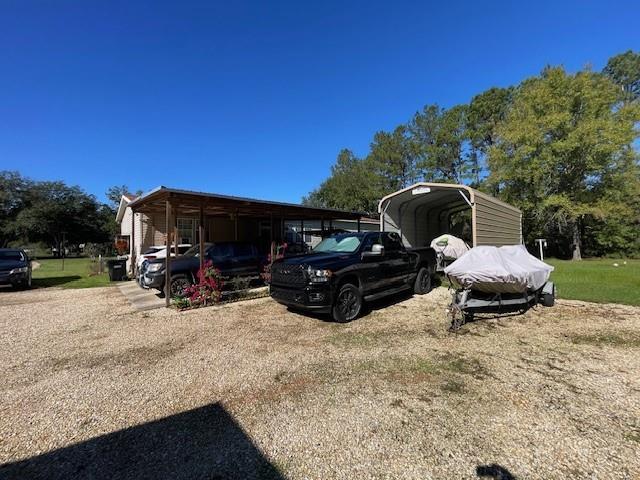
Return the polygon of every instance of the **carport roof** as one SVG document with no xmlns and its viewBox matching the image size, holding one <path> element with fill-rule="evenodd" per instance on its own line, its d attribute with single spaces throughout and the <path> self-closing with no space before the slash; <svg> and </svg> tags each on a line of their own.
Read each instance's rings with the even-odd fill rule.
<svg viewBox="0 0 640 480">
<path fill-rule="evenodd" d="M 171 205 L 172 209 L 176 209 L 182 214 L 198 214 L 202 208 L 204 215 L 211 216 L 225 216 L 233 213 L 243 216 L 274 216 L 293 219 L 350 219 L 355 220 L 365 216 L 365 213 L 332 209 L 311 207 L 298 204 L 270 201 L 219 194 L 177 189 L 160 186 L 138 198 L 129 204 L 134 212 L 145 213 L 164 213 L 167 200 Z"/>
</svg>

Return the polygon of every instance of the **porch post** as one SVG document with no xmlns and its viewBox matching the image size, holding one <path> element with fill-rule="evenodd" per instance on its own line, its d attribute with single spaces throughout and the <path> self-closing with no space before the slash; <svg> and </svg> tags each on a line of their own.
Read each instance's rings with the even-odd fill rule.
<svg viewBox="0 0 640 480">
<path fill-rule="evenodd" d="M 234 240 L 237 241 L 238 241 L 238 209 L 236 209 L 234 215 Z"/>
<path fill-rule="evenodd" d="M 135 246 L 135 217 L 136 213 L 132 211 L 131 231 L 130 240 L 130 256 L 131 272 L 133 277 L 136 274 L 135 269 L 136 264 L 135 261 L 136 257 Z"/>
<path fill-rule="evenodd" d="M 200 204 L 199 211 L 199 222 L 198 226 L 199 230 L 199 265 L 201 271 L 204 265 L 204 209 L 202 204 Z"/>
<path fill-rule="evenodd" d="M 178 250 L 179 252 L 178 246 L 180 239 L 179 240 L 178 225 L 178 211 L 177 206 L 174 210 L 174 245 L 176 258 L 178 255 Z"/>
<path fill-rule="evenodd" d="M 171 258 L 170 254 L 171 240 L 171 202 L 167 199 L 165 203 L 165 218 L 166 236 L 165 245 L 166 249 L 165 268 L 165 283 L 164 287 L 165 293 L 165 306 L 168 307 L 170 306 L 170 284 L 171 274 L 170 270 L 171 266 Z"/>
</svg>

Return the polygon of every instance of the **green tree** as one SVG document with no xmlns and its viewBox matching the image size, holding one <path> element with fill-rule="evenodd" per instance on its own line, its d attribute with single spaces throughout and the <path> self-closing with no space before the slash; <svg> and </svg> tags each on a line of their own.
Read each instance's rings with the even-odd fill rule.
<svg viewBox="0 0 640 480">
<path fill-rule="evenodd" d="M 313 191 L 307 196 L 303 198 L 303 204 L 311 206 L 357 211 L 373 214 L 377 209 L 377 202 L 380 198 L 379 184 L 376 179 L 374 174 L 365 161 L 356 157 L 350 150 L 344 149 L 339 154 L 335 164 L 332 168 L 330 177 L 322 183 L 319 188 Z"/>
<path fill-rule="evenodd" d="M 471 174 L 468 156 L 465 152 L 467 139 L 466 122 L 468 107 L 464 105 L 458 105 L 448 109 L 442 109 L 436 105 L 426 105 L 422 111 L 415 114 L 409 126 L 413 148 L 417 155 L 417 168 L 420 177 L 427 181 L 461 183 Z"/>
<path fill-rule="evenodd" d="M 622 97 L 623 102 L 628 103 L 640 98 L 640 53 L 636 53 L 629 49 L 628 51 L 610 58 L 603 71 L 606 76 L 610 78 L 612 82 L 621 87 Z"/>
<path fill-rule="evenodd" d="M 109 201 L 109 206 L 115 211 L 118 207 L 120 203 L 122 195 L 131 195 L 131 191 L 127 185 L 117 185 L 109 188 L 106 193 L 106 196 Z M 140 189 L 134 194 L 137 196 L 141 196 L 143 193 Z"/>
<path fill-rule="evenodd" d="M 110 240 L 112 232 L 109 228 L 105 228 L 109 221 L 108 215 L 113 216 L 112 212 L 97 202 L 95 197 L 86 193 L 76 186 L 70 187 L 61 182 L 36 182 L 26 193 L 24 206 L 16 216 L 13 226 L 14 236 L 32 241 L 46 241 L 53 245 L 60 251 L 63 235 L 69 244 L 74 244 L 88 242 L 105 242 Z"/>
<path fill-rule="evenodd" d="M 370 152 L 365 162 L 368 167 L 375 175 L 375 179 L 378 189 L 388 193 L 405 187 L 415 183 L 418 178 L 417 162 L 418 156 L 415 143 L 410 135 L 409 129 L 402 124 L 390 132 L 379 131 L 375 134 L 370 147 Z"/>
<path fill-rule="evenodd" d="M 498 135 L 496 141 L 489 149 L 490 182 L 506 200 L 518 205 L 524 212 L 525 227 L 529 240 L 546 232 L 552 232 L 565 238 L 573 258 L 581 260 L 581 247 L 586 225 L 593 219 L 605 220 L 608 216 L 616 214 L 626 203 L 610 193 L 614 186 L 625 187 L 619 177 L 632 178 L 637 161 L 628 157 L 629 149 L 637 134 L 633 127 L 640 118 L 637 105 L 621 105 L 617 87 L 602 75 L 586 70 L 570 76 L 561 68 L 547 68 L 539 76 L 524 81 L 514 92 L 513 103 L 505 120 L 497 129 Z"/>
<path fill-rule="evenodd" d="M 16 240 L 15 229 L 15 221 L 18 214 L 25 207 L 28 192 L 32 188 L 33 182 L 21 176 L 19 172 L 13 171 L 0 171 L 0 247 L 6 247 L 9 242 Z"/>
<path fill-rule="evenodd" d="M 512 100 L 513 88 L 500 88 L 494 87 L 472 98 L 467 111 L 467 132 L 470 143 L 470 166 L 472 171 L 473 185 L 479 188 L 486 169 L 486 158 L 488 150 L 496 141 L 498 127 L 505 119 Z"/>
</svg>

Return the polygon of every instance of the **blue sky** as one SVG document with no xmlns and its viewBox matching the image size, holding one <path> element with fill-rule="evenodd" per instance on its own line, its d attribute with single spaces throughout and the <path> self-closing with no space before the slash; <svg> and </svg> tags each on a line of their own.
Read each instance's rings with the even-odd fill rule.
<svg viewBox="0 0 640 480">
<path fill-rule="evenodd" d="M 610 56 L 628 49 L 640 50 L 638 2 L 421 2 L 248 2 L 3 0 L 0 5 L 0 169 L 16 170 L 35 179 L 60 179 L 80 186 L 102 199 L 108 186 L 125 183 L 134 189 L 149 190 L 159 185 L 295 202 L 325 179 L 340 149 L 347 147 L 364 156 L 375 131 L 395 127 L 428 102 L 448 106 L 469 101 L 472 96 L 492 86 L 506 86 L 538 73 L 546 64 L 561 65 L 572 71 L 589 64 L 599 71 Z"/>
</svg>

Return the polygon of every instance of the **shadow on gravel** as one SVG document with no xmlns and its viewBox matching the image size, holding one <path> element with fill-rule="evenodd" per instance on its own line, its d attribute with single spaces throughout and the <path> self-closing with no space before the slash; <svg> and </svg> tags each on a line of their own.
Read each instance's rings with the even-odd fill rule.
<svg viewBox="0 0 640 480">
<path fill-rule="evenodd" d="M 0 465 L 0 478 L 8 480 L 21 479 L 61 479 L 90 478 L 95 480 L 120 479 L 238 479 L 284 479 L 283 475 L 271 464 L 234 419 L 220 404 L 216 403 L 147 423 L 104 435 L 24 460 Z"/>
<path fill-rule="evenodd" d="M 485 478 L 489 478 L 495 480 L 517 480 L 515 476 L 509 472 L 506 468 L 496 464 L 492 464 L 490 465 L 485 465 L 477 466 L 476 471 L 477 477 Z"/>
</svg>

